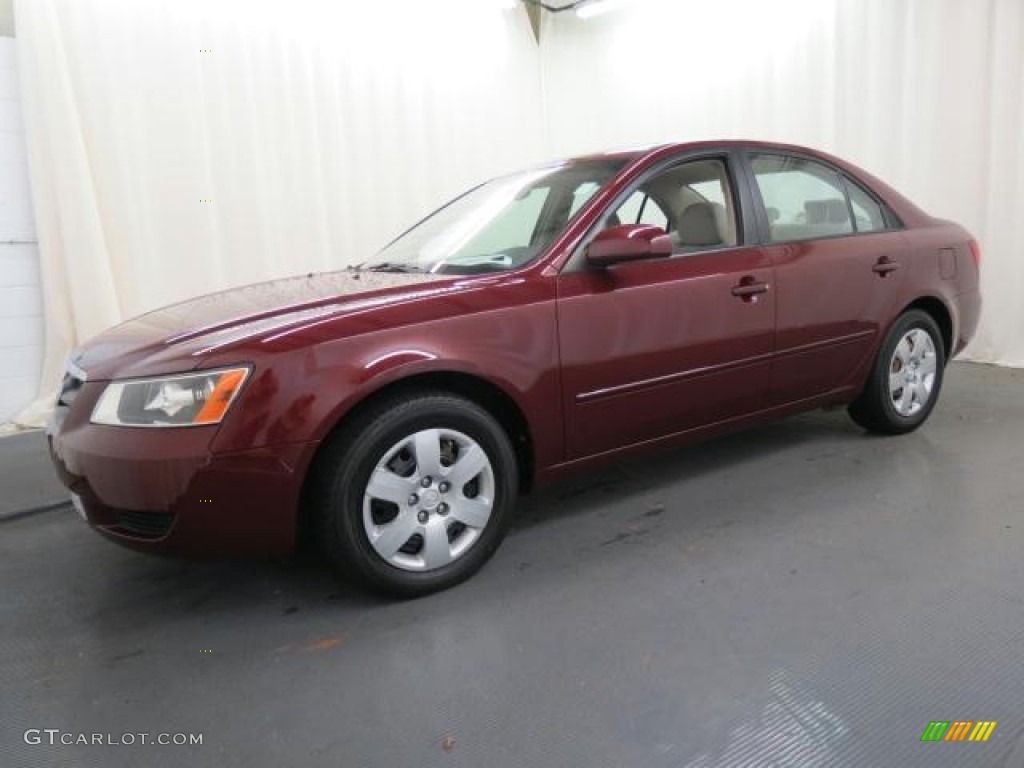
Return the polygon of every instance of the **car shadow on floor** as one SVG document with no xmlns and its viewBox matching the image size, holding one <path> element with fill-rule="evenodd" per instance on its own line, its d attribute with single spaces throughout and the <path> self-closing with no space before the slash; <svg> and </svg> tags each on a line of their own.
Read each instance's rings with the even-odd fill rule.
<svg viewBox="0 0 1024 768">
<path fill-rule="evenodd" d="M 607 466 L 566 478 L 521 499 L 513 529 L 527 529 L 536 524 L 587 512 L 597 498 L 603 503 L 617 502 L 641 493 L 654 494 L 671 487 L 677 487 L 711 473 L 720 473 L 739 468 L 750 461 L 763 459 L 767 455 L 814 440 L 846 438 L 859 439 L 872 437 L 851 422 L 842 411 L 817 411 L 753 427 L 708 440 L 653 451 L 626 461 L 610 462 Z"/>
</svg>

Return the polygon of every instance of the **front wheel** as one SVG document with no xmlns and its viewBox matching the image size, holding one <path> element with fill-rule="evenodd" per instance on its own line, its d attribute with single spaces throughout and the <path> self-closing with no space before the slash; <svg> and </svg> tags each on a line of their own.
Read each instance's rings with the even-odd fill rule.
<svg viewBox="0 0 1024 768">
<path fill-rule="evenodd" d="M 333 439 L 318 463 L 311 501 L 318 519 L 320 540 L 329 557 L 343 570 L 371 589 L 396 596 L 413 597 L 451 587 L 475 573 L 495 551 L 507 531 L 516 497 L 517 475 L 515 455 L 504 429 L 487 411 L 469 400 L 444 393 L 422 393 L 391 400 L 365 412 Z"/>
<path fill-rule="evenodd" d="M 884 434 L 903 434 L 918 428 L 929 416 L 937 401 L 942 384 L 945 365 L 945 353 L 941 333 L 934 319 L 922 310 L 910 310 L 899 317 L 888 333 L 880 348 L 868 381 L 861 395 L 849 406 L 849 413 L 855 422 L 869 431 Z"/>
</svg>

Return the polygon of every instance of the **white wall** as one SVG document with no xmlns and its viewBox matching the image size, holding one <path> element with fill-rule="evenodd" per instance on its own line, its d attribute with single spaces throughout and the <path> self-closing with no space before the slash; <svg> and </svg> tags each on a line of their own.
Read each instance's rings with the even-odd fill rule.
<svg viewBox="0 0 1024 768">
<path fill-rule="evenodd" d="M 37 394 L 42 358 L 42 308 L 37 244 L 30 200 L 25 145 L 20 112 L 15 64 L 15 40 L 0 36 L 0 423 L 5 422 Z"/>
</svg>

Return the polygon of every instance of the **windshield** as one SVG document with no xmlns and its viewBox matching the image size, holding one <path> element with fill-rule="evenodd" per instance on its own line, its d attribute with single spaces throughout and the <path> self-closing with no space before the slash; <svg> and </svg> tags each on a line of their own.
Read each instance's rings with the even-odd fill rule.
<svg viewBox="0 0 1024 768">
<path fill-rule="evenodd" d="M 475 188 L 434 213 L 394 241 L 360 268 L 374 271 L 423 272 L 446 274 L 473 274 L 513 269 L 531 262 L 552 242 L 584 204 L 606 184 L 626 163 L 620 159 L 599 159 L 537 169 L 499 178 Z"/>
</svg>

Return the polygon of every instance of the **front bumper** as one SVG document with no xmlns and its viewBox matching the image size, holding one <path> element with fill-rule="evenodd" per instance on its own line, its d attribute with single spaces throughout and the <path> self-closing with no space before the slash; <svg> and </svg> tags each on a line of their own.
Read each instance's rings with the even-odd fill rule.
<svg viewBox="0 0 1024 768">
<path fill-rule="evenodd" d="M 91 526 L 108 538 L 135 549 L 184 556 L 226 556 L 279 557 L 294 549 L 297 516 L 304 467 L 315 449 L 315 443 L 289 443 L 238 452 L 214 453 L 210 450 L 218 426 L 183 428 L 134 428 L 93 425 L 87 419 L 105 384 L 85 382 L 77 393 L 73 406 L 59 413 L 49 433 L 50 452 L 60 479 L 77 498 L 76 507 Z"/>
</svg>

